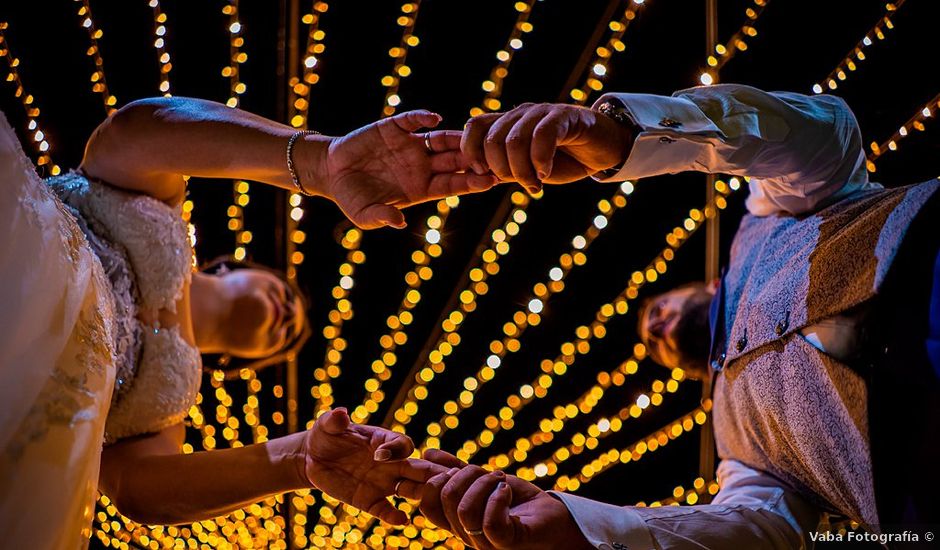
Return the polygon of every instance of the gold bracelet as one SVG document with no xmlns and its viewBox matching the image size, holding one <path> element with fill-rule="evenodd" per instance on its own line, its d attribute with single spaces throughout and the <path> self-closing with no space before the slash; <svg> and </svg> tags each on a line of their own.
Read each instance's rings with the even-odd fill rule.
<svg viewBox="0 0 940 550">
<path fill-rule="evenodd" d="M 297 191 L 306 196 L 314 196 L 302 184 L 294 166 L 293 157 L 293 152 L 294 146 L 297 140 L 304 135 L 319 134 L 319 132 L 312 130 L 301 130 L 296 132 L 289 138 L 286 151 L 287 167 L 293 184 Z"/>
</svg>

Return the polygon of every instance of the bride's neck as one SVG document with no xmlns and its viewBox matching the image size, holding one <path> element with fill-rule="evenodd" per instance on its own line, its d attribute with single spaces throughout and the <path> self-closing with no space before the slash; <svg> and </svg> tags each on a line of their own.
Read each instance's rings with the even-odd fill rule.
<svg viewBox="0 0 940 550">
<path fill-rule="evenodd" d="M 225 340 L 223 335 L 224 323 L 230 308 L 229 301 L 225 298 L 224 287 L 220 278 L 200 273 L 194 273 L 192 278 L 190 296 L 191 313 L 194 336 L 197 347 L 202 353 L 224 353 L 226 349 Z"/>
</svg>

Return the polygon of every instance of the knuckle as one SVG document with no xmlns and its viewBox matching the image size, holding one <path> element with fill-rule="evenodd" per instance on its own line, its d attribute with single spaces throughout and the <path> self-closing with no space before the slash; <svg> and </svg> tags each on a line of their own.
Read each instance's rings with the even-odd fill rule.
<svg viewBox="0 0 940 550">
<path fill-rule="evenodd" d="M 506 138 L 505 142 L 507 147 L 512 150 L 520 150 L 524 149 L 526 145 L 526 141 L 525 136 L 520 133 L 516 132 L 511 132 Z"/>
<path fill-rule="evenodd" d="M 467 524 L 468 521 L 472 519 L 471 514 L 471 505 L 464 500 L 459 503 L 456 508 L 457 516 L 460 520 L 462 524 Z"/>
<path fill-rule="evenodd" d="M 485 532 L 490 533 L 499 531 L 501 525 L 497 522 L 495 518 L 491 517 L 484 517 L 482 525 L 482 528 Z"/>
<path fill-rule="evenodd" d="M 459 496 L 454 486 L 452 485 L 445 485 L 441 492 L 441 501 L 447 504 L 452 504 Z"/>
<path fill-rule="evenodd" d="M 546 138 L 550 137 L 555 131 L 552 120 L 548 119 L 544 119 L 543 123 L 541 123 L 534 128 L 533 133 L 534 138 Z"/>
<path fill-rule="evenodd" d="M 484 144 L 488 146 L 496 146 L 500 145 L 501 141 L 498 135 L 492 134 L 487 135 L 484 140 Z"/>
</svg>

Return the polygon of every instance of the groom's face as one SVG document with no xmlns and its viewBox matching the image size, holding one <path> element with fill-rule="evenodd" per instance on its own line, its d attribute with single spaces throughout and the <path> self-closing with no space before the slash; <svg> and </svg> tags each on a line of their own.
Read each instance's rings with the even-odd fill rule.
<svg viewBox="0 0 940 550">
<path fill-rule="evenodd" d="M 708 312 L 712 294 L 704 284 L 684 287 L 664 293 L 653 298 L 640 313 L 639 328 L 640 338 L 646 346 L 652 359 L 661 365 L 671 368 L 679 367 L 699 375 L 701 368 L 707 361 L 710 336 L 708 321 Z"/>
</svg>

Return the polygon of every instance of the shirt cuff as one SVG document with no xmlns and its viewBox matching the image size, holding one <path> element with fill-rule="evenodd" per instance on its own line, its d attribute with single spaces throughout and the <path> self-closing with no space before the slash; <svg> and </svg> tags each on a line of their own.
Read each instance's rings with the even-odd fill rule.
<svg viewBox="0 0 940 550">
<path fill-rule="evenodd" d="M 561 492 L 549 491 L 548 493 L 559 500 L 565 505 L 584 536 L 590 544 L 601 550 L 656 550 L 645 522 L 642 517 L 629 507 L 619 507 Z"/>
<path fill-rule="evenodd" d="M 593 176 L 599 181 L 606 182 L 640 178 L 669 173 L 674 173 L 705 168 L 705 164 L 698 161 L 705 155 L 713 154 L 714 143 L 721 137 L 721 131 L 701 110 L 695 103 L 683 97 L 670 97 L 648 94 L 613 93 L 604 95 L 593 105 L 594 110 L 603 103 L 610 102 L 621 105 L 639 130 L 627 160 L 616 174 L 606 177 Z"/>
</svg>

